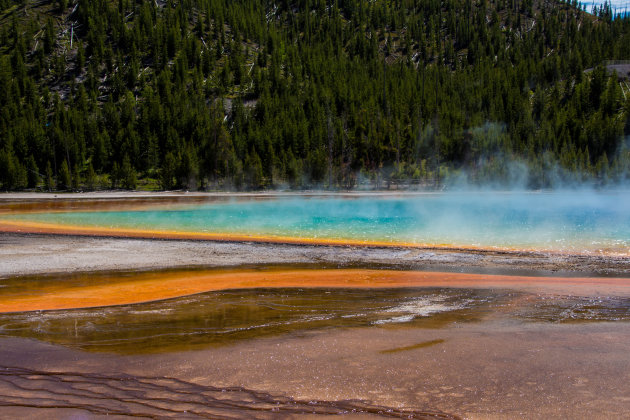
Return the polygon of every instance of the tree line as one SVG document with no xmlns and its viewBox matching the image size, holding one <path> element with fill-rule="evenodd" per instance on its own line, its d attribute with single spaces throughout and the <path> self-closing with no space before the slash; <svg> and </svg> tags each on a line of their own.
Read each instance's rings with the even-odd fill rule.
<svg viewBox="0 0 630 420">
<path fill-rule="evenodd" d="M 473 184 L 521 182 L 527 188 L 546 188 L 562 183 L 621 183 L 630 179 L 630 83 L 627 74 L 619 74 L 602 64 L 607 60 L 630 60 L 630 17 L 613 17 L 609 4 L 587 14 L 578 3 L 553 0 L 179 0 L 99 0 L 19 1 L 1 0 L 0 5 L 0 184 L 4 190 L 46 189 L 144 188 L 148 189 L 381 188 L 404 185 L 438 189 L 458 178 Z"/>
</svg>

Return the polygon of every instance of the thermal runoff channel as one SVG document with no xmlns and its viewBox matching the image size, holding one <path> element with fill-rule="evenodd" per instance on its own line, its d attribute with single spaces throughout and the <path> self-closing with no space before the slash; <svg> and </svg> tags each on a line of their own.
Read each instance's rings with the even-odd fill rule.
<svg viewBox="0 0 630 420">
<path fill-rule="evenodd" d="M 157 206 L 125 211 L 97 210 L 15 213 L 2 215 L 0 226 L 45 231 L 54 229 L 77 233 L 107 233 L 150 237 L 155 235 L 207 239 L 247 240 L 384 245 L 531 250 L 628 255 L 630 240 L 630 198 L 623 192 L 592 193 L 571 191 L 550 193 L 461 193 L 406 195 L 361 195 L 351 196 L 238 198 L 232 200 L 171 207 Z"/>
</svg>

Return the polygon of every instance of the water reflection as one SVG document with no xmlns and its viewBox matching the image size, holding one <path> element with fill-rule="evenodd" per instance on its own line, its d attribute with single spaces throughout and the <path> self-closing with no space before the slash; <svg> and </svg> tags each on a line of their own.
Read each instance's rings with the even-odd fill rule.
<svg viewBox="0 0 630 420">
<path fill-rule="evenodd" d="M 500 292 L 485 290 L 432 288 L 424 289 L 258 289 L 212 292 L 150 303 L 89 309 L 17 313 L 0 315 L 0 335 L 31 337 L 88 350 L 124 353 L 144 353 L 192 349 L 210 345 L 224 345 L 240 340 L 275 334 L 298 334 L 312 329 L 367 326 L 439 328 L 455 322 L 475 322 L 498 306 L 503 305 L 515 296 L 514 292 Z"/>
<path fill-rule="evenodd" d="M 594 298 L 538 295 L 508 290 L 433 288 L 369 289 L 315 289 L 281 288 L 277 289 L 256 289 L 210 292 L 168 300 L 139 304 L 90 309 L 26 312 L 0 315 L 0 335 L 30 337 L 91 351 L 123 353 L 146 353 L 187 350 L 227 344 L 258 337 L 282 334 L 298 335 L 314 329 L 358 327 L 401 328 L 442 328 L 458 323 L 477 322 L 491 316 L 501 316 L 516 322 L 563 322 L 630 321 L 630 298 Z"/>
</svg>

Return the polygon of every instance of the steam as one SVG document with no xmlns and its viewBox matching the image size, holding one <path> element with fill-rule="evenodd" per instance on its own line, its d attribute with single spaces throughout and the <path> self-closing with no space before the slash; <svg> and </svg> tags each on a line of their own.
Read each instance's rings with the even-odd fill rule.
<svg viewBox="0 0 630 420">
<path fill-rule="evenodd" d="M 613 189 L 630 189 L 630 136 L 619 139 L 613 154 L 591 157 L 586 149 L 573 149 L 566 145 L 557 153 L 542 146 L 528 151 L 513 152 L 508 145 L 510 141 L 507 127 L 502 123 L 487 122 L 483 125 L 455 134 L 464 138 L 458 143 L 456 155 L 444 155 L 449 148 L 445 138 L 439 136 L 431 125 L 425 126 L 410 147 L 412 156 L 401 155 L 400 162 L 353 172 L 333 165 L 332 186 L 328 182 L 328 178 L 317 182 L 304 175 L 297 184 L 292 186 L 274 179 L 274 184 L 270 189 L 285 191 L 297 188 L 334 191 L 338 189 L 366 191 L 370 190 L 441 191 L 497 191 L 578 190 Z"/>
<path fill-rule="evenodd" d="M 628 255 L 630 251 L 630 194 L 626 191 L 600 191 L 583 189 L 548 192 L 510 192 L 467 190 L 452 191 L 445 193 L 357 194 L 346 196 L 310 197 L 289 196 L 263 199 L 244 199 L 185 207 L 139 211 L 78 212 L 5 216 L 11 218 L 68 224 L 120 228 L 277 236 L 323 240 L 327 239 L 467 247 L 532 249 Z"/>
<path fill-rule="evenodd" d="M 505 143 L 506 127 L 502 124 L 488 122 L 482 126 L 468 130 L 468 154 L 464 164 L 457 168 L 449 168 L 443 180 L 442 190 L 469 191 L 501 190 L 506 191 L 551 190 L 573 190 L 630 189 L 630 136 L 620 139 L 614 154 L 605 157 L 601 156 L 594 160 L 580 156 L 563 162 L 551 151 L 534 152 L 530 151 L 528 156 L 521 157 L 501 149 L 500 145 Z M 485 154 L 477 154 L 476 150 L 490 150 Z"/>
</svg>

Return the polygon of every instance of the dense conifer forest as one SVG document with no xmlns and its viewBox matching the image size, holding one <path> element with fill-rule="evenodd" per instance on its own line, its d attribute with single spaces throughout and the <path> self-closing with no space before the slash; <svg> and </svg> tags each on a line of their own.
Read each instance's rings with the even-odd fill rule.
<svg viewBox="0 0 630 420">
<path fill-rule="evenodd" d="M 0 0 L 0 185 L 3 190 L 84 190 L 110 188 L 241 190 L 271 188 L 445 188 L 457 183 L 538 188 L 581 184 L 608 185 L 630 180 L 630 84 L 628 72 L 630 60 L 630 18 L 614 18 L 609 6 L 586 12 L 578 3 L 540 0 Z"/>
</svg>

